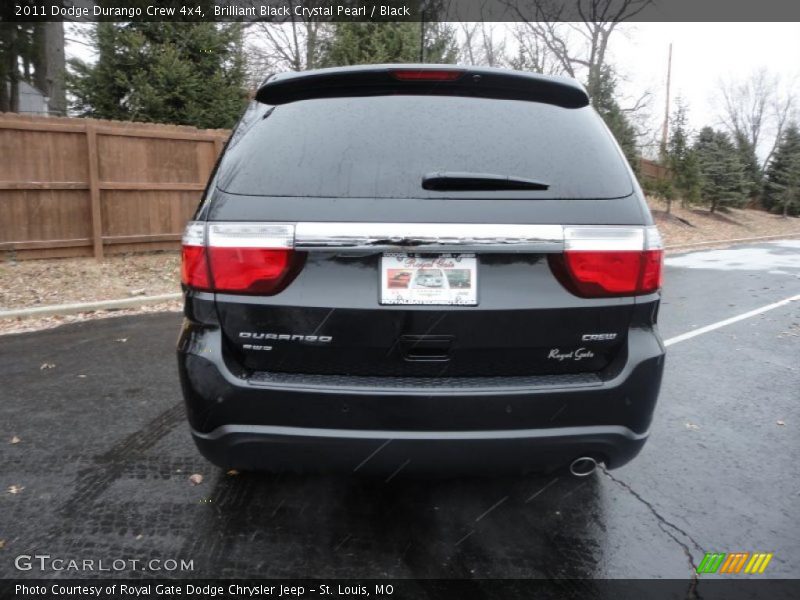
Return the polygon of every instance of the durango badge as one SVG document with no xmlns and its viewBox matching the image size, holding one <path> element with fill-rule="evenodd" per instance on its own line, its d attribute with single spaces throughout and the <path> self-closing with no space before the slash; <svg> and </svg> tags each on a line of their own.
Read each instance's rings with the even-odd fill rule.
<svg viewBox="0 0 800 600">
<path fill-rule="evenodd" d="M 318 343 L 328 343 L 332 342 L 332 336 L 301 335 L 299 334 L 280 334 L 270 333 L 248 332 L 240 332 L 239 338 L 243 339 L 262 340 L 289 341 L 315 342 Z"/>
</svg>

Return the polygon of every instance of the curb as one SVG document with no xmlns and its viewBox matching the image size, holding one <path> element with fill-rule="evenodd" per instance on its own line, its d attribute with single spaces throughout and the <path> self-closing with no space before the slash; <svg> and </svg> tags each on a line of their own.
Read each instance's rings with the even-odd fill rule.
<svg viewBox="0 0 800 600">
<path fill-rule="evenodd" d="M 145 296 L 122 299 L 92 302 L 66 304 L 0 311 L 0 319 L 8 319 L 24 317 L 64 315 L 85 312 L 90 312 L 102 310 L 110 310 L 139 307 L 145 305 L 182 299 L 182 293 L 174 293 L 151 296 Z"/>
<path fill-rule="evenodd" d="M 676 251 L 710 245 L 725 245 L 739 243 L 761 241 L 773 240 L 800 237 L 800 233 L 788 233 L 790 234 L 763 236 L 747 238 L 740 238 L 716 240 L 675 245 L 665 246 L 665 251 Z"/>
</svg>

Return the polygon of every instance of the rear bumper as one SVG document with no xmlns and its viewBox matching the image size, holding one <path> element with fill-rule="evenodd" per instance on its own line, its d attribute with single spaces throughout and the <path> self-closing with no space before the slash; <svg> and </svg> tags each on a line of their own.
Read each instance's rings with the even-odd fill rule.
<svg viewBox="0 0 800 600">
<path fill-rule="evenodd" d="M 634 328 L 629 331 L 626 353 L 604 372 L 596 375 L 574 376 L 442 379 L 434 380 L 382 378 L 249 374 L 239 372 L 225 361 L 219 328 L 187 320 L 178 343 L 179 371 L 193 437 L 202 455 L 221 467 L 258 470 L 370 472 L 389 477 L 394 471 L 453 473 L 539 470 L 563 465 L 580 456 L 592 456 L 605 462 L 609 468 L 619 467 L 636 456 L 646 440 L 660 386 L 665 350 L 655 329 Z"/>
<path fill-rule="evenodd" d="M 328 471 L 372 474 L 388 478 L 400 473 L 447 474 L 517 472 L 545 469 L 567 464 L 579 456 L 591 456 L 601 459 L 612 468 L 626 463 L 637 455 L 646 441 L 646 434 L 637 434 L 623 427 L 556 428 L 536 430 L 447 432 L 365 431 L 232 425 L 220 427 L 207 434 L 192 431 L 194 440 L 202 454 L 215 465 L 246 470 L 305 471 Z"/>
</svg>

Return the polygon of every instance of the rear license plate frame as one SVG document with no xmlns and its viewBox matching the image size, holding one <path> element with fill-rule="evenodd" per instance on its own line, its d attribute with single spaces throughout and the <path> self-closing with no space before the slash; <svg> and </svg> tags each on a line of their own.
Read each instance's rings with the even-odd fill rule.
<svg viewBox="0 0 800 600">
<path fill-rule="evenodd" d="M 381 305 L 473 306 L 478 306 L 478 265 L 477 256 L 473 253 L 417 253 L 389 252 L 382 254 L 380 259 L 379 278 L 379 301 Z"/>
</svg>

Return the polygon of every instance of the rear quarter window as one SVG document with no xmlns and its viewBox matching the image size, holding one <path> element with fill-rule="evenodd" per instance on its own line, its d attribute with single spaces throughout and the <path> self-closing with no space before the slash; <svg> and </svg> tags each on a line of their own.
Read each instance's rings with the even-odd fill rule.
<svg viewBox="0 0 800 600">
<path fill-rule="evenodd" d="M 233 137 L 219 170 L 217 186 L 231 194 L 270 196 L 391 198 L 415 198 L 474 197 L 595 199 L 627 197 L 633 190 L 628 168 L 604 124 L 591 107 L 573 109 L 533 102 L 460 97 L 420 96 L 382 96 L 304 100 L 274 107 L 253 106 Z M 549 188 L 543 191 L 461 192 L 424 190 L 422 176 L 434 172 L 471 172 L 523 177 L 547 183 Z"/>
</svg>

